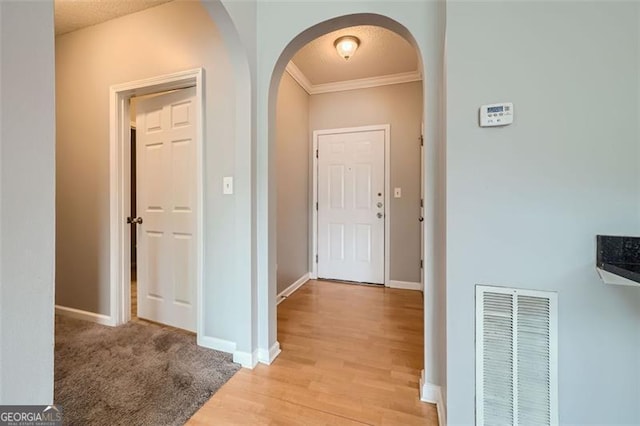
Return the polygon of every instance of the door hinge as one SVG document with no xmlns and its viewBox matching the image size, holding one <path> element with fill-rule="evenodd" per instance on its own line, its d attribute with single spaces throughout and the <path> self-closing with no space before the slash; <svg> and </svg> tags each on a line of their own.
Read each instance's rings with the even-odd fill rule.
<svg viewBox="0 0 640 426">
<path fill-rule="evenodd" d="M 315 260 L 317 264 L 318 262 L 318 256 L 316 253 Z"/>
<path fill-rule="evenodd" d="M 316 149 L 316 150 L 315 154 L 317 159 L 319 158 L 319 149 Z"/>
<path fill-rule="evenodd" d="M 424 142 L 424 138 L 422 134 L 419 139 L 420 141 L 420 145 L 423 146 Z"/>
<path fill-rule="evenodd" d="M 315 204 L 316 210 L 319 210 L 319 205 L 317 201 Z"/>
<path fill-rule="evenodd" d="M 420 199 L 420 206 L 421 208 L 424 207 L 424 200 L 422 199 Z"/>
<path fill-rule="evenodd" d="M 420 263 L 420 268 L 423 269 L 423 261 L 421 258 Z"/>
</svg>

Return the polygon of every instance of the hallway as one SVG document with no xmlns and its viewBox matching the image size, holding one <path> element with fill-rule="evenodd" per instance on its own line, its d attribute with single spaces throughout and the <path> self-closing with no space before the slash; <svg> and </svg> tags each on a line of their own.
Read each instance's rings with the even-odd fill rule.
<svg viewBox="0 0 640 426">
<path fill-rule="evenodd" d="M 419 401 L 419 378 L 423 363 L 423 302 L 421 292 L 311 280 L 278 306 L 278 338 L 283 352 L 271 366 L 258 365 L 254 370 L 242 369 L 211 398 L 189 421 L 188 425 L 227 424 L 437 424 L 436 406 Z"/>
</svg>

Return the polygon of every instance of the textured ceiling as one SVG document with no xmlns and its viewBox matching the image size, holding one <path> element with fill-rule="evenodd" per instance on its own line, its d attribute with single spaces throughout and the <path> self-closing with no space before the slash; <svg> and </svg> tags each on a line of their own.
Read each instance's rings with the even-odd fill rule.
<svg viewBox="0 0 640 426">
<path fill-rule="evenodd" d="M 402 37 L 393 32 L 377 26 L 355 26 L 329 33 L 312 41 L 299 50 L 292 59 L 293 63 L 298 67 L 313 85 L 380 76 L 415 71 L 419 70 L 416 49 Z M 360 45 L 352 58 L 345 60 L 337 54 L 334 43 L 337 38 L 346 35 L 352 35 L 360 38 Z"/>
<path fill-rule="evenodd" d="M 60 35 L 103 22 L 165 3 L 172 0 L 55 0 L 55 34 Z"/>
</svg>

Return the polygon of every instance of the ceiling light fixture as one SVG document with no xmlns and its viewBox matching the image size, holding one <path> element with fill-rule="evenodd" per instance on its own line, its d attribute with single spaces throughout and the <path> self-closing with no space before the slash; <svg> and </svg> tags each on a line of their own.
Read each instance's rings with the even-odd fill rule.
<svg viewBox="0 0 640 426">
<path fill-rule="evenodd" d="M 359 47 L 360 41 L 357 37 L 353 36 L 343 36 L 335 40 L 334 45 L 339 55 L 346 60 L 350 59 L 354 54 L 358 47 Z"/>
</svg>

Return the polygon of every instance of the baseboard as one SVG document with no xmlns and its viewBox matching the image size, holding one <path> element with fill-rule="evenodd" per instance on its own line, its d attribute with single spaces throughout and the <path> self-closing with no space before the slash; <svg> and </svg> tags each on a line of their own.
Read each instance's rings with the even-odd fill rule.
<svg viewBox="0 0 640 426">
<path fill-rule="evenodd" d="M 426 402 L 431 403 L 436 405 L 438 416 L 438 421 L 440 426 L 446 426 L 446 408 L 442 394 L 441 387 L 425 381 L 424 370 L 422 370 L 420 381 L 420 400 Z"/>
<path fill-rule="evenodd" d="M 258 363 L 258 351 L 257 349 L 251 353 L 247 352 L 239 351 L 235 351 L 233 354 L 233 362 L 240 364 L 243 368 L 253 369 Z"/>
<path fill-rule="evenodd" d="M 233 354 L 236 350 L 236 343 L 231 341 L 226 340 L 213 337 L 205 336 L 197 336 L 197 345 L 207 348 Z"/>
<path fill-rule="evenodd" d="M 402 281 L 390 280 L 388 286 L 389 288 L 400 289 L 413 290 L 422 291 L 422 284 L 419 282 L 412 282 Z"/>
<path fill-rule="evenodd" d="M 263 364 L 270 365 L 281 352 L 279 342 L 276 341 L 269 349 L 270 350 L 260 349 L 258 351 L 258 361 Z"/>
<path fill-rule="evenodd" d="M 283 301 L 303 285 L 310 280 L 310 273 L 306 273 L 301 277 L 280 293 L 277 296 L 277 304 L 279 304 Z"/>
<path fill-rule="evenodd" d="M 55 305 L 55 312 L 57 315 L 66 316 L 72 318 L 91 322 L 103 325 L 112 326 L 116 325 L 111 316 L 86 311 L 59 305 Z"/>
</svg>

